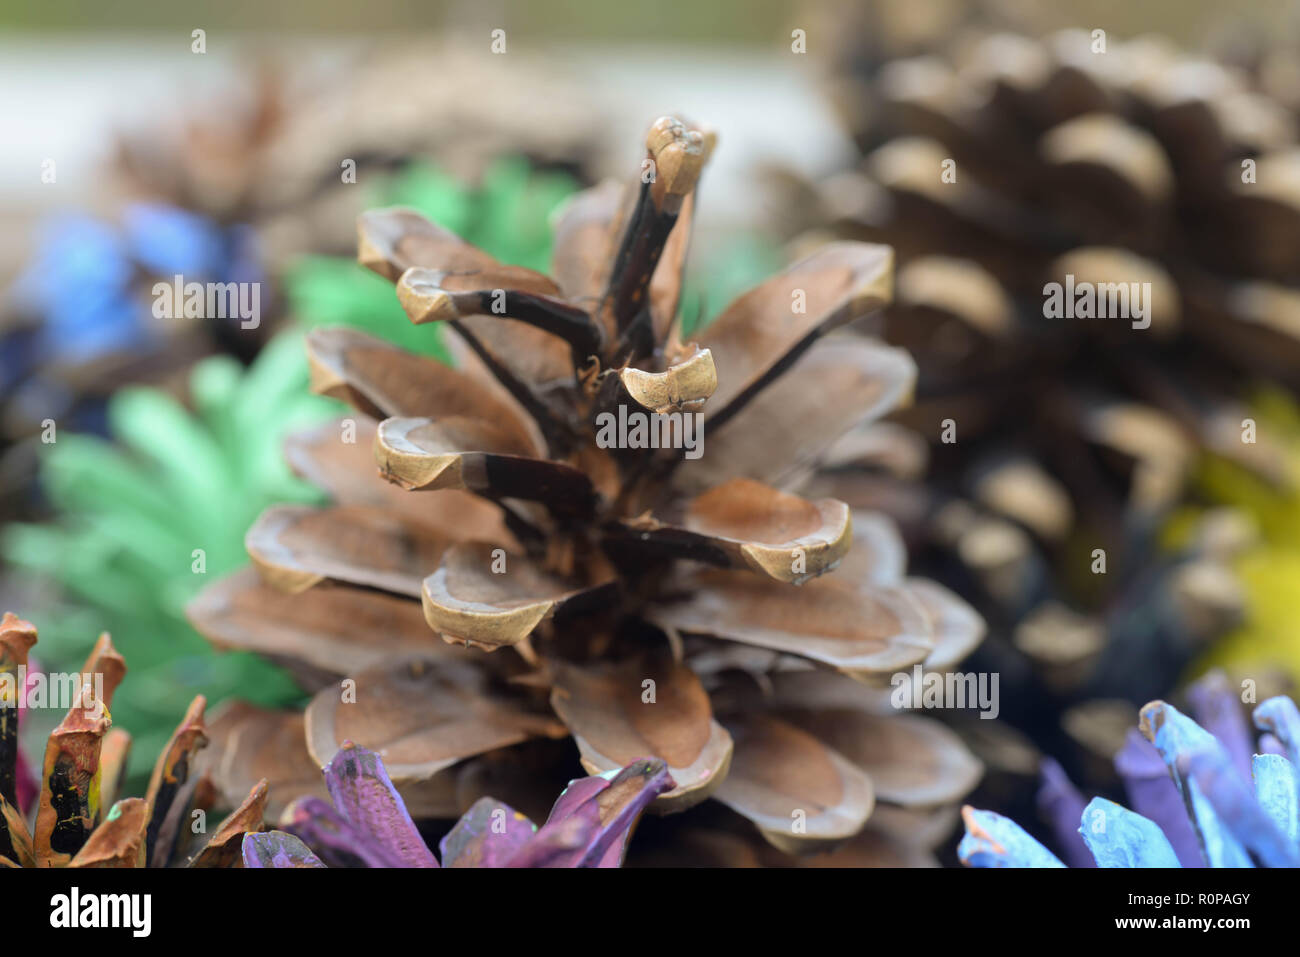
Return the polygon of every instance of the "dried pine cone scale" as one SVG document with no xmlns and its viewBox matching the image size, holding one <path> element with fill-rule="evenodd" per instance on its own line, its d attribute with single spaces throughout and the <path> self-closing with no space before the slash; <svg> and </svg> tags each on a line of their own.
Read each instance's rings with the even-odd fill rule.
<svg viewBox="0 0 1300 957">
<path fill-rule="evenodd" d="M 907 747 L 850 756 L 781 713 L 772 694 L 728 694 L 729 685 L 774 688 L 783 671 L 819 675 L 848 712 L 882 716 L 857 727 L 888 742 L 888 675 L 916 664 L 949 668 L 981 640 L 984 624 L 954 594 L 904 575 L 905 553 L 893 523 L 830 498 L 808 499 L 792 493 L 840 439 L 908 399 L 916 370 L 905 352 L 835 331 L 891 299 L 892 253 L 887 247 L 845 242 L 822 250 L 736 300 L 692 343 L 682 343 L 675 324 L 696 185 L 713 140 L 675 120 L 660 120 L 646 139 L 654 177 L 621 193 L 607 184 L 577 196 L 556 224 L 555 279 L 497 261 L 407 209 L 372 210 L 359 220 L 359 261 L 392 281 L 411 321 L 450 324 L 456 369 L 409 355 L 361 332 L 325 328 L 307 338 L 314 390 L 348 401 L 357 413 L 290 441 L 287 452 L 294 469 L 331 493 L 325 508 L 273 507 L 250 530 L 246 542 L 256 570 L 220 582 L 189 607 L 194 625 L 220 644 L 295 659 L 356 680 L 354 700 L 324 686 L 306 711 L 305 744 L 320 766 L 348 739 L 380 753 L 407 802 L 432 809 L 475 761 L 527 742 L 571 735 L 589 773 L 612 772 L 648 754 L 663 759 L 676 786 L 655 798 L 656 811 L 677 811 L 715 795 L 784 849 L 824 847 L 860 833 L 876 805 L 874 777 L 907 760 Z M 597 439 L 602 413 L 703 413 L 708 454 L 691 460 L 679 449 L 607 447 Z M 974 759 L 935 722 L 913 718 L 934 733 L 912 735 L 954 789 L 886 786 L 886 800 L 917 806 L 950 805 L 975 784 Z M 415 598 L 429 627 L 451 644 L 416 649 Z"/>
</svg>

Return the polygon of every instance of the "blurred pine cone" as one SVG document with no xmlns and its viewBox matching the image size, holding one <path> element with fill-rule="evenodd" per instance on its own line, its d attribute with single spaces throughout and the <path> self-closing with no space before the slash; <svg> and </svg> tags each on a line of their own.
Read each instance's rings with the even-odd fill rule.
<svg viewBox="0 0 1300 957">
<path fill-rule="evenodd" d="M 664 759 L 676 784 L 653 808 L 674 813 L 710 798 L 667 859 L 760 863 L 773 853 L 754 850 L 754 828 L 783 851 L 822 851 L 861 835 L 842 852 L 876 862 L 924 857 L 952 824 L 954 805 L 979 780 L 980 764 L 938 720 L 889 715 L 892 674 L 951 669 L 981 640 L 984 625 L 969 607 L 939 585 L 906 577 L 903 544 L 889 519 L 793 492 L 834 444 L 909 398 L 916 369 L 905 352 L 836 330 L 889 302 L 892 250 L 859 242 L 832 245 L 740 297 L 690 344 L 678 338 L 678 302 L 699 177 L 714 138 L 667 117 L 651 127 L 643 172 L 624 191 L 609 183 L 577 196 L 558 219 L 553 279 L 494 259 L 407 209 L 372 210 L 359 220 L 359 261 L 392 281 L 411 321 L 450 324 L 455 370 L 351 329 L 317 329 L 307 340 L 315 390 L 352 404 L 348 417 L 289 442 L 290 464 L 333 497 L 329 508 L 273 507 L 246 536 L 254 567 L 214 585 L 189 607 L 194 626 L 221 646 L 251 649 L 289 663 L 320 689 L 304 716 L 246 712 L 232 722 L 222 763 L 246 776 L 324 765 L 347 739 L 379 752 L 415 817 L 457 816 L 488 792 L 528 814 L 545 813 L 551 794 L 573 774 L 570 734 L 586 770 L 596 774 L 648 755 Z M 701 457 L 682 447 L 642 447 L 613 424 L 673 415 L 680 446 L 696 413 L 703 417 Z M 263 747 L 271 735 L 304 737 L 308 754 Z"/>
<path fill-rule="evenodd" d="M 857 328 L 908 349 L 918 361 L 917 403 L 809 488 L 859 507 L 882 507 L 899 517 L 929 569 L 976 601 L 998 639 L 982 648 L 1004 679 L 1005 713 L 1057 753 L 1060 709 L 1089 701 L 1088 711 L 1065 714 L 1074 743 L 1103 757 L 1143 701 L 1167 693 L 1202 646 L 1240 619 L 1243 598 L 1227 564 L 1257 533 L 1236 513 L 1213 512 L 1181 553 L 1162 551 L 1159 538 L 1170 516 L 1195 493 L 1189 479 L 1207 454 L 1226 458 L 1269 484 L 1288 482 L 1278 440 L 1253 424 L 1245 401 L 1262 379 L 1300 386 L 1300 151 L 1297 147 L 1295 101 L 1277 96 L 1278 55 L 1228 65 L 1188 55 L 1150 36 L 1123 43 L 1098 31 L 1069 30 L 1038 41 L 1012 34 L 963 32 L 949 50 L 886 62 L 856 61 L 849 85 L 873 94 L 845 119 L 866 154 L 860 168 L 816 184 L 798 184 L 788 210 L 834 236 L 891 243 L 900 257 L 896 303 Z M 1142 308 L 1114 318 L 1086 318 L 1071 311 L 1080 288 L 1096 294 L 1109 311 L 1135 290 L 1147 293 Z M 1064 317 L 1050 303 L 1055 282 L 1071 301 Z M 930 481 L 924 488 L 912 481 L 930 457 Z"/>
<path fill-rule="evenodd" d="M 256 214 L 250 191 L 264 172 L 264 153 L 281 128 L 285 111 L 279 78 L 264 72 L 247 104 L 231 91 L 203 111 L 203 120 L 162 123 L 118 136 L 113 160 L 83 211 L 61 212 L 23 232 L 29 238 L 28 261 L 0 299 L 0 477 L 15 503 L 0 498 L 0 513 L 34 511 L 29 490 L 37 457 L 29 439 L 54 421 L 62 428 L 104 433 L 106 395 L 125 383 L 148 383 L 179 392 L 180 371 L 212 352 L 228 352 L 248 362 L 283 314 L 281 301 L 267 275 L 263 250 L 253 225 Z M 171 285 L 180 275 L 185 283 L 216 283 L 257 287 L 257 314 L 252 323 L 222 312 L 197 323 L 159 312 L 156 282 Z"/>
<path fill-rule="evenodd" d="M 189 110 L 172 122 L 138 129 L 119 139 L 116 183 L 128 196 L 141 196 L 202 214 L 226 228 L 239 224 L 256 226 L 259 259 L 274 276 L 306 254 L 340 253 L 349 248 L 356 215 L 376 200 L 378 179 L 423 160 L 468 181 L 501 156 L 522 156 L 539 169 L 562 170 L 590 183 L 590 159 L 598 155 L 581 91 L 554 77 L 549 65 L 518 53 L 508 58 L 472 52 L 464 40 L 450 37 L 416 42 L 379 42 L 338 60 L 305 61 L 288 68 L 277 60 L 250 56 L 244 85 L 231 84 L 196 121 Z M 408 90 L 402 97 L 390 95 L 398 87 Z"/>
<path fill-rule="evenodd" d="M 232 85 L 202 118 L 174 123 L 179 135 L 155 126 L 122 138 L 118 153 L 119 179 L 127 191 L 204 213 L 220 223 L 255 223 L 263 259 L 275 273 L 306 253 L 341 253 L 349 247 L 356 215 L 375 201 L 377 179 L 424 160 L 461 179 L 474 180 L 489 163 L 502 157 L 522 156 L 537 168 L 563 171 L 590 183 L 592 158 L 599 155 L 592 131 L 591 112 L 581 91 L 554 76 L 552 66 L 519 53 L 506 57 L 475 53 L 463 39 L 446 38 L 413 42 L 379 42 L 336 61 L 307 61 L 290 67 L 268 60 L 253 60 L 245 88 Z"/>
</svg>

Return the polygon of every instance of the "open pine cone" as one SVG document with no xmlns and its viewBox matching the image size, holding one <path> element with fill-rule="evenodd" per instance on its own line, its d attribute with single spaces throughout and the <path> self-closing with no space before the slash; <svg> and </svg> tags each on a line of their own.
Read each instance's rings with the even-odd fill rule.
<svg viewBox="0 0 1300 957">
<path fill-rule="evenodd" d="M 256 742 L 303 729 L 311 761 L 319 768 L 348 740 L 378 752 L 415 817 L 457 815 L 485 793 L 484 780 L 513 775 L 552 794 L 554 786 L 529 762 L 549 760 L 546 740 L 572 736 L 587 771 L 601 774 L 648 755 L 664 759 L 676 784 L 651 809 L 672 813 L 712 797 L 754 823 L 771 843 L 788 850 L 818 850 L 861 833 L 877 801 L 923 812 L 949 808 L 976 784 L 981 768 L 951 732 L 932 718 L 888 716 L 892 674 L 949 669 L 979 643 L 984 625 L 968 606 L 936 584 L 906 578 L 903 545 L 891 521 L 830 499 L 806 500 L 793 493 L 834 442 L 908 399 L 916 371 L 906 352 L 835 331 L 890 300 L 892 250 L 859 242 L 831 245 L 737 299 L 692 344 L 680 341 L 675 323 L 698 180 L 713 137 L 665 117 L 650 129 L 643 173 L 625 192 L 607 184 L 577 196 L 558 221 L 553 278 L 495 260 L 407 209 L 372 210 L 359 220 L 359 260 L 391 281 L 412 322 L 450 325 L 457 369 L 415 356 L 352 329 L 319 329 L 307 338 L 315 390 L 348 401 L 355 413 L 289 442 L 293 468 L 333 496 L 328 508 L 274 507 L 246 535 L 254 567 L 211 587 L 188 609 L 195 626 L 219 645 L 249 649 L 351 682 L 321 688 L 304 716 L 245 713 L 225 764 L 253 773 L 307 780 L 310 762 L 267 753 Z M 703 456 L 678 448 L 607 447 L 616 423 L 651 414 L 702 415 Z M 528 813 L 529 804 L 493 783 L 492 793 Z M 501 765 L 500 750 L 529 741 L 518 758 Z"/>
</svg>

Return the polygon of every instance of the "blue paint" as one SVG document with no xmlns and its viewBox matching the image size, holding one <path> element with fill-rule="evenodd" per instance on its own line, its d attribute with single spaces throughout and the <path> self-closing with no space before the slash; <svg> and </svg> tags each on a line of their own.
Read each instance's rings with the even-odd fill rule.
<svg viewBox="0 0 1300 957">
<path fill-rule="evenodd" d="M 1093 799 L 1085 808 L 1080 820 L 1079 832 L 1100 868 L 1176 868 L 1181 866 L 1172 846 L 1159 827 L 1153 822 L 1111 801 L 1099 797 Z"/>
<path fill-rule="evenodd" d="M 1253 786 L 1242 774 L 1242 750 L 1251 746 L 1248 732 L 1233 714 L 1221 683 L 1214 675 L 1190 695 L 1227 742 L 1163 701 L 1152 702 L 1142 709 L 1142 728 L 1151 744 L 1132 734 L 1115 760 L 1133 803 L 1152 810 L 1142 815 L 1101 797 L 1095 798 L 1084 808 L 1078 832 L 1099 867 L 1171 867 L 1186 866 L 1237 867 L 1300 867 L 1300 776 L 1296 759 L 1300 744 L 1300 711 L 1289 697 L 1270 698 L 1254 711 L 1254 725 L 1264 733 L 1258 746 L 1267 753 L 1254 755 L 1250 765 Z M 959 857 L 971 867 L 1062 867 L 1061 861 L 1012 821 L 994 813 L 966 807 L 962 809 L 967 832 L 958 846 Z M 1073 787 L 1056 766 L 1048 781 L 1051 796 L 1072 795 Z M 1058 811 L 1074 802 L 1056 801 Z"/>
<path fill-rule="evenodd" d="M 1065 868 L 1065 864 L 1012 820 L 994 812 L 967 807 L 962 809 L 967 831 L 958 848 L 959 858 L 970 867 L 996 867 Z"/>
</svg>

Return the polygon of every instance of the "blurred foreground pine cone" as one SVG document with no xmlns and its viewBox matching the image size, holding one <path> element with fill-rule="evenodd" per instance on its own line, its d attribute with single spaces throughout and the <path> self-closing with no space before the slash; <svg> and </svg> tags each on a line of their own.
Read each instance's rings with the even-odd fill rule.
<svg viewBox="0 0 1300 957">
<path fill-rule="evenodd" d="M 109 706 L 128 669 L 107 633 L 101 634 L 80 672 L 65 674 L 40 672 L 28 656 L 38 637 L 35 626 L 7 612 L 0 621 L 0 868 L 240 867 L 243 836 L 261 831 L 268 798 L 267 780 L 255 781 L 228 806 L 235 808 L 209 835 L 205 823 L 217 799 L 210 779 L 196 772 L 195 755 L 207 745 L 203 695 L 195 698 L 156 761 L 144 798 L 118 797 L 125 780 L 132 735 L 114 726 Z M 39 779 L 19 747 L 19 724 L 28 709 L 61 706 L 67 698 L 68 712 L 46 741 Z"/>
</svg>

